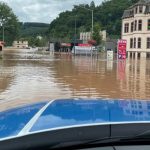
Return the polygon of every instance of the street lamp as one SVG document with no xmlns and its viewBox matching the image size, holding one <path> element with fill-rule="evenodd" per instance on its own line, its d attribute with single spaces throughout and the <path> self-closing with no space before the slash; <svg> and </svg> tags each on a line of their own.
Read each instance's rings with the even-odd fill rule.
<svg viewBox="0 0 150 150">
<path fill-rule="evenodd" d="M 4 29 L 4 25 L 2 25 L 3 33 L 3 42 L 5 42 L 5 38 Z"/>
<path fill-rule="evenodd" d="M 93 22 L 94 14 L 94 10 L 92 9 L 87 8 L 80 5 L 78 7 L 84 8 L 85 9 L 91 11 L 92 15 L 92 35 L 93 33 L 93 26 L 94 20 Z M 75 4 L 74 6 L 76 6 Z"/>
<path fill-rule="evenodd" d="M 76 34 L 77 31 L 76 26 L 77 22 L 76 24 L 77 21 L 76 20 L 77 14 L 75 17 L 75 30 L 74 43 L 74 56 L 75 54 L 75 50 L 76 42 L 76 38 L 77 32 Z"/>
</svg>

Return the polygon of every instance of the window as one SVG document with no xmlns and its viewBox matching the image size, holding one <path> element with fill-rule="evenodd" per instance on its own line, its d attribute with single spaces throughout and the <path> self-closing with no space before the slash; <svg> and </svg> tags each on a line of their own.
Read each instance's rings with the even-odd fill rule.
<svg viewBox="0 0 150 150">
<path fill-rule="evenodd" d="M 142 20 L 139 20 L 138 23 L 138 30 L 141 31 L 142 29 Z"/>
<path fill-rule="evenodd" d="M 143 112 L 141 111 L 140 110 L 139 115 L 143 115 Z"/>
<path fill-rule="evenodd" d="M 136 48 L 136 38 L 134 38 L 134 48 Z"/>
<path fill-rule="evenodd" d="M 134 29 L 136 32 L 137 28 L 137 20 L 135 20 Z"/>
<path fill-rule="evenodd" d="M 124 33 L 128 33 L 129 31 L 129 23 L 125 23 L 124 29 Z"/>
<path fill-rule="evenodd" d="M 130 48 L 133 48 L 133 38 L 131 38 L 130 41 Z"/>
<path fill-rule="evenodd" d="M 148 30 L 150 30 L 150 18 L 148 21 Z"/>
<path fill-rule="evenodd" d="M 141 38 L 138 38 L 138 48 L 141 48 Z"/>
<path fill-rule="evenodd" d="M 135 10 L 135 14 L 139 13 L 138 12 L 138 7 L 136 7 Z"/>
<path fill-rule="evenodd" d="M 147 48 L 150 48 L 150 37 L 148 37 L 147 40 Z"/>
<path fill-rule="evenodd" d="M 129 12 L 130 17 L 133 17 L 134 13 L 134 10 L 130 10 L 130 14 Z"/>
<path fill-rule="evenodd" d="M 142 105 L 139 105 L 139 109 L 142 109 Z"/>
<path fill-rule="evenodd" d="M 143 6 L 139 6 L 139 13 L 143 13 Z"/>
<path fill-rule="evenodd" d="M 134 22 L 132 22 L 131 25 L 131 32 L 135 31 L 134 30 Z"/>
</svg>

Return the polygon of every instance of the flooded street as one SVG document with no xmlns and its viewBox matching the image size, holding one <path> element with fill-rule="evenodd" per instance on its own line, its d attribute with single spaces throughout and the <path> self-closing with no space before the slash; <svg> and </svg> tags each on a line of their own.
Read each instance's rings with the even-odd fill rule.
<svg viewBox="0 0 150 150">
<path fill-rule="evenodd" d="M 89 97 L 100 98 L 108 98 L 131 99 L 150 99 L 150 60 L 141 59 L 137 60 L 133 59 L 129 59 L 125 61 L 108 61 L 103 58 L 90 57 L 82 56 L 78 56 L 74 57 L 70 55 L 57 55 L 55 56 L 34 51 L 27 50 L 17 51 L 5 51 L 3 55 L 3 60 L 0 60 L 0 111 L 17 106 L 42 101 L 51 100 L 59 98 L 70 98 L 74 97 L 81 98 Z"/>
</svg>

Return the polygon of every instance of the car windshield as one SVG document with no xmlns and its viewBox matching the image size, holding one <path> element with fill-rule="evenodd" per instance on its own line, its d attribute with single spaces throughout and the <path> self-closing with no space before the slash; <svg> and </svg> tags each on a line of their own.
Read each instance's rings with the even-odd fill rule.
<svg viewBox="0 0 150 150">
<path fill-rule="evenodd" d="M 38 132 L 42 130 L 50 131 L 52 128 L 56 130 L 73 126 L 75 127 L 79 126 L 97 124 L 126 124 L 139 123 L 146 124 L 150 123 L 150 26 L 150 0 L 25 0 L 0 0 L 0 140 L 12 136 L 22 136 L 30 134 L 30 130 Z M 114 132 L 120 133 L 117 128 Z M 148 127 L 145 131 L 149 131 Z"/>
</svg>

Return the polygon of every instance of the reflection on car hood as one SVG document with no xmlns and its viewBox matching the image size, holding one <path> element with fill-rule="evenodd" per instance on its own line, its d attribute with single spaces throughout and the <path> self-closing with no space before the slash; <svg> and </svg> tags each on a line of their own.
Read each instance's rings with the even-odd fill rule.
<svg viewBox="0 0 150 150">
<path fill-rule="evenodd" d="M 136 123 L 150 122 L 150 101 L 128 100 L 114 100 L 92 99 L 62 99 L 53 101 L 40 103 L 22 107 L 10 110 L 4 112 L 0 112 L 0 141 L 8 138 L 17 136 L 21 136 L 37 132 L 48 130 L 58 130 L 58 129 L 74 127 L 85 126 L 97 125 L 108 124 Z"/>
</svg>

